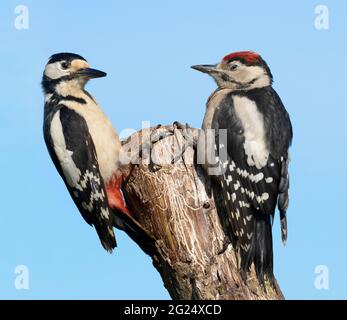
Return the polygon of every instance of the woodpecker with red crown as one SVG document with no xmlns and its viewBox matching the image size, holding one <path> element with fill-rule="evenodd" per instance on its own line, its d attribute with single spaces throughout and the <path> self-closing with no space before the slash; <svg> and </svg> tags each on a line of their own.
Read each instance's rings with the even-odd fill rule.
<svg viewBox="0 0 347 320">
<path fill-rule="evenodd" d="M 207 107 L 202 126 L 205 132 L 209 129 L 214 129 L 216 133 L 209 148 L 216 150 L 216 158 L 219 169 L 219 174 L 215 176 L 222 189 L 224 210 L 227 216 L 225 223 L 232 230 L 230 235 L 236 246 L 239 258 L 241 273 L 245 279 L 250 267 L 253 262 L 259 281 L 263 283 L 265 274 L 269 280 L 273 280 L 273 263 L 272 222 L 277 204 L 280 213 L 282 240 L 285 244 L 287 237 L 287 229 L 286 212 L 289 200 L 288 150 L 292 140 L 292 128 L 289 116 L 278 95 L 272 87 L 273 78 L 269 67 L 259 54 L 249 51 L 231 53 L 224 57 L 221 62 L 215 65 L 197 65 L 192 68 L 210 75 L 215 81 L 218 87 L 211 95 L 207 102 Z M 218 133 L 222 129 L 226 130 L 227 141 L 223 141 Z M 205 163 L 204 168 L 208 170 L 213 164 Z"/>
<path fill-rule="evenodd" d="M 113 226 L 125 231 L 148 253 L 150 242 L 142 228 L 135 221 L 125 202 L 121 189 L 122 181 L 122 175 L 119 169 L 120 165 L 119 156 L 121 145 L 120 141 L 111 123 L 95 100 L 84 88 L 89 79 L 104 77 L 106 73 L 95 69 L 91 69 L 87 61 L 79 55 L 71 53 L 61 53 L 51 56 L 45 68 L 42 81 L 45 100 L 43 129 L 45 141 L 50 155 L 72 198 L 83 217 L 87 223 L 94 226 L 103 247 L 110 252 L 116 247 L 116 241 Z"/>
</svg>

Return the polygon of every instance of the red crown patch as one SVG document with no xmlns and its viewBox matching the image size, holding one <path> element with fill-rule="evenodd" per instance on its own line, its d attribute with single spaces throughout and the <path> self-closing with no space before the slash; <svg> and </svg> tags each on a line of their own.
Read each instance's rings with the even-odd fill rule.
<svg viewBox="0 0 347 320">
<path fill-rule="evenodd" d="M 223 58 L 223 61 L 229 61 L 238 58 L 245 60 L 246 62 L 251 64 L 257 62 L 260 56 L 259 54 L 251 51 L 240 51 L 242 52 L 238 52 L 232 53 L 228 55 Z"/>
</svg>

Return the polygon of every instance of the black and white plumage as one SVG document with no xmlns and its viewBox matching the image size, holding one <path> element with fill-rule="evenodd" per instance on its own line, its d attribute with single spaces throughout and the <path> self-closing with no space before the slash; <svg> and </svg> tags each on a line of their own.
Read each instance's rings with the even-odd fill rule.
<svg viewBox="0 0 347 320">
<path fill-rule="evenodd" d="M 113 222 L 110 213 L 106 196 L 106 191 L 103 179 L 100 173 L 95 147 L 89 132 L 86 121 L 75 111 L 63 105 L 58 104 L 56 108 L 58 109 L 53 115 L 51 122 L 45 122 L 45 139 L 49 153 L 58 171 L 62 177 L 66 185 L 71 196 L 83 217 L 88 224 L 94 225 L 99 236 L 101 243 L 106 250 L 111 251 L 116 245 L 113 229 Z"/>
<path fill-rule="evenodd" d="M 106 73 L 90 68 L 88 62 L 81 56 L 70 53 L 62 53 L 51 56 L 45 68 L 42 81 L 45 98 L 44 119 L 43 129 L 45 141 L 50 155 L 74 202 L 87 223 L 94 226 L 103 246 L 109 253 L 117 246 L 113 226 L 124 230 L 141 245 L 141 229 L 132 218 L 131 214 L 126 205 L 121 190 L 122 177 L 119 168 L 119 154 L 121 145 L 118 137 L 112 125 L 95 100 L 84 88 L 88 80 L 92 78 L 104 77 Z"/>
<path fill-rule="evenodd" d="M 289 187 L 288 165 L 289 159 L 288 151 L 292 138 L 292 128 L 289 116 L 282 103 L 280 98 L 272 87 L 272 76 L 269 68 L 265 62 L 258 54 L 251 52 L 238 52 L 227 56 L 217 65 L 207 65 L 193 66 L 193 68 L 211 75 L 218 85 L 218 89 L 209 98 L 203 125 L 203 130 L 215 129 L 215 140 L 207 147 L 216 149 L 219 168 L 219 173 L 216 177 L 222 188 L 224 204 L 224 208 L 227 214 L 227 224 L 231 229 L 231 236 L 236 239 L 237 249 L 240 256 L 240 267 L 244 277 L 253 262 L 258 276 L 262 282 L 265 274 L 272 280 L 273 274 L 273 253 L 271 228 L 276 206 L 279 208 L 281 221 L 282 239 L 285 244 L 287 237 L 286 211 L 289 199 L 288 191 Z M 223 139 L 223 135 L 218 134 L 222 129 L 226 130 L 227 140 Z M 203 166 L 208 170 L 212 166 L 207 163 Z"/>
</svg>

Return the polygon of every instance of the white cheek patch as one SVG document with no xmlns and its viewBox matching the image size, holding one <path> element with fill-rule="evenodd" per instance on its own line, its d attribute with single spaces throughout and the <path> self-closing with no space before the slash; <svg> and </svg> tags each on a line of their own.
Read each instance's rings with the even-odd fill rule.
<svg viewBox="0 0 347 320">
<path fill-rule="evenodd" d="M 63 172 L 69 186 L 74 188 L 78 184 L 81 175 L 81 171 L 77 167 L 72 158 L 73 152 L 67 149 L 64 136 L 63 131 L 62 125 L 60 119 L 60 111 L 57 111 L 52 120 L 50 132 L 54 147 L 55 152 L 58 158 Z"/>
<path fill-rule="evenodd" d="M 265 130 L 264 125 L 263 116 L 258 110 L 255 102 L 251 100 L 246 97 L 238 96 L 234 96 L 233 99 L 236 114 L 243 126 L 245 139 L 244 146 L 245 153 L 247 157 L 247 162 L 249 166 L 256 166 L 257 169 L 261 169 L 262 167 L 266 166 L 269 156 L 269 151 L 266 144 Z"/>
<path fill-rule="evenodd" d="M 240 66 L 234 74 L 234 78 L 241 82 L 246 83 L 258 78 L 265 76 L 263 68 L 262 68 L 258 66 Z"/>
<path fill-rule="evenodd" d="M 61 67 L 61 62 L 55 62 L 53 63 L 47 64 L 45 69 L 44 74 L 51 79 L 57 79 L 63 76 L 65 76 L 69 74 L 70 73 L 68 69 L 67 70 L 63 70 Z"/>
</svg>

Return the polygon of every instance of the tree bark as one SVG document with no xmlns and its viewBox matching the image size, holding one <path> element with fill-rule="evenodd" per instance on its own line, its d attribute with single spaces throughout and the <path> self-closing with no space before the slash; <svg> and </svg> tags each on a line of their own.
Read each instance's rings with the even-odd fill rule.
<svg viewBox="0 0 347 320">
<path fill-rule="evenodd" d="M 223 212 L 219 211 L 220 194 L 215 188 L 211 189 L 212 182 L 200 166 L 196 165 L 195 148 L 188 144 L 182 132 L 171 125 L 165 127 L 145 129 L 134 134 L 123 143 L 121 155 L 123 162 L 127 158 L 131 163 L 124 165 L 121 170 L 125 178 L 123 185 L 123 190 L 127 203 L 134 214 L 134 218 L 153 239 L 155 250 L 150 253 L 153 260 L 153 264 L 160 274 L 166 288 L 173 299 L 226 299 L 230 300 L 253 299 L 285 299 L 276 283 L 275 288 L 267 281 L 264 287 L 259 284 L 254 270 L 250 271 L 247 281 L 243 281 L 238 271 L 236 255 L 228 236 L 227 226 L 223 226 Z M 148 145 L 149 140 L 159 134 L 170 135 L 151 145 L 151 154 L 156 163 L 160 161 L 161 165 L 152 164 L 146 151 L 140 152 L 141 146 Z M 190 129 L 195 140 L 199 136 L 199 129 Z M 175 155 L 179 159 L 172 165 L 171 160 Z"/>
</svg>

